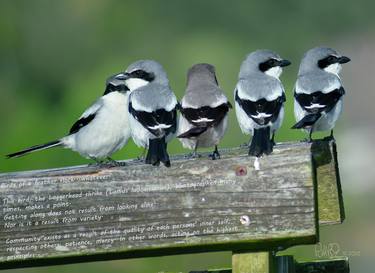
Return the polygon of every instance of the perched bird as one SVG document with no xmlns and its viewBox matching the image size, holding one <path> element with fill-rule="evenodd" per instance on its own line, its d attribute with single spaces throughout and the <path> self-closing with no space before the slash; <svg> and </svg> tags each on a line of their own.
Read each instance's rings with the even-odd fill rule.
<svg viewBox="0 0 375 273">
<path fill-rule="evenodd" d="M 234 91 L 235 103 L 235 108 L 238 122 L 243 133 L 253 135 L 249 149 L 249 155 L 259 157 L 264 154 L 268 155 L 272 152 L 274 144 L 274 139 L 275 131 L 281 126 L 284 115 L 284 109 L 285 95 L 283 86 L 279 79 L 282 72 L 282 68 L 291 64 L 288 60 L 284 60 L 277 54 L 268 50 L 258 50 L 248 55 L 241 65 L 239 76 L 239 80 Z"/>
<path fill-rule="evenodd" d="M 210 147 L 215 146 L 215 149 L 211 156 L 213 160 L 220 157 L 217 146 L 224 135 L 227 127 L 227 113 L 232 106 L 218 85 L 217 79 L 215 73 L 215 69 L 213 65 L 203 63 L 201 64 L 196 64 L 189 69 L 187 77 L 187 85 L 186 92 L 181 102 L 178 132 L 177 133 L 179 139 L 185 148 L 194 150 L 194 156 L 198 147 Z"/>
<path fill-rule="evenodd" d="M 137 145 L 149 149 L 145 161 L 146 164 L 159 165 L 161 161 L 165 166 L 170 167 L 170 160 L 167 151 L 167 144 L 175 135 L 177 128 L 177 113 L 178 103 L 176 98 L 170 87 L 166 72 L 160 64 L 152 60 L 140 60 L 130 65 L 125 72 L 127 78 L 126 84 L 132 92 L 129 98 L 129 116 L 132 138 Z"/>
<path fill-rule="evenodd" d="M 306 129 L 309 133 L 309 141 L 312 141 L 312 133 L 315 131 L 326 131 L 331 130 L 331 136 L 333 139 L 333 129 L 342 109 L 343 99 L 345 92 L 339 76 L 342 66 L 340 65 L 351 61 L 348 57 L 341 55 L 331 48 L 321 47 L 316 47 L 306 52 L 301 62 L 294 91 L 294 112 L 297 123 L 291 128 L 296 129 Z"/>
<path fill-rule="evenodd" d="M 109 157 L 123 147 L 131 136 L 127 110 L 129 90 L 125 83 L 125 76 L 122 72 L 109 78 L 106 83 L 106 88 L 104 94 L 82 114 L 78 121 L 74 123 L 70 130 L 68 135 L 57 140 L 49 142 L 45 144 L 33 146 L 25 150 L 7 155 L 8 158 L 19 157 L 37 151 L 59 146 L 71 149 L 77 152 L 83 157 L 92 159 L 99 163 L 103 163 L 103 160 L 107 160 L 114 164 L 118 165 L 118 163 Z"/>
</svg>

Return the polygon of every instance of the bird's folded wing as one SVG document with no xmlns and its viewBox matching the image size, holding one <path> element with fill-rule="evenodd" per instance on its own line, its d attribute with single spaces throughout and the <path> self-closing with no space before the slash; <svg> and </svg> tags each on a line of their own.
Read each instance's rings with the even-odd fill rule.
<svg viewBox="0 0 375 273">
<path fill-rule="evenodd" d="M 78 120 L 74 123 L 69 132 L 69 134 L 73 134 L 77 132 L 82 128 L 90 123 L 95 117 L 97 113 L 102 106 L 102 104 L 100 100 L 99 100 L 96 102 L 85 111 Z"/>
<path fill-rule="evenodd" d="M 232 106 L 228 101 L 216 107 L 205 106 L 197 108 L 181 107 L 180 111 L 183 116 L 192 124 L 199 127 L 207 127 L 214 126 L 220 123 L 226 115 L 229 110 Z"/>
<path fill-rule="evenodd" d="M 318 113 L 325 112 L 327 113 L 332 110 L 341 97 L 346 93 L 344 89 L 341 85 L 341 87 L 333 90 L 329 92 L 325 92 L 317 91 L 310 94 L 303 93 L 299 93 L 295 92 L 294 95 L 295 99 L 304 110 L 310 113 Z"/>
<path fill-rule="evenodd" d="M 139 110 L 134 109 L 131 102 L 129 104 L 129 113 L 145 128 L 151 133 L 156 136 L 160 136 L 167 135 L 170 133 L 175 133 L 177 125 L 177 103 L 175 108 L 170 111 L 163 109 L 158 109 L 154 111 L 150 112 Z"/>
<path fill-rule="evenodd" d="M 286 100 L 284 92 L 283 94 L 274 100 L 269 101 L 264 98 L 254 101 L 246 99 L 242 99 L 238 96 L 238 92 L 236 89 L 235 94 L 235 100 L 250 118 L 260 125 L 265 125 L 270 122 L 275 122 L 284 103 Z"/>
</svg>

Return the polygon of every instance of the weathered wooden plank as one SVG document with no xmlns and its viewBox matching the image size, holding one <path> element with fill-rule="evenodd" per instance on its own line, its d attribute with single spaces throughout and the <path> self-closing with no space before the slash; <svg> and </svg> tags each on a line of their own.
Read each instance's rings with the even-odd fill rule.
<svg viewBox="0 0 375 273">
<path fill-rule="evenodd" d="M 335 142 L 332 140 L 319 140 L 314 142 L 311 148 L 313 157 L 314 168 L 318 187 L 318 197 L 319 223 L 322 225 L 340 224 L 344 221 L 345 217 L 339 170 L 337 155 L 337 148 Z"/>
<path fill-rule="evenodd" d="M 126 167 L 102 168 L 91 166 L 82 166 L 59 169 L 0 174 L 0 227 L 0 264 L 1 268 L 75 262 L 94 260 L 221 250 L 267 250 L 287 247 L 291 245 L 313 243 L 317 241 L 317 215 L 314 191 L 310 147 L 309 143 L 289 143 L 276 146 L 273 154 L 261 160 L 261 171 L 254 171 L 252 158 L 247 156 L 244 148 L 223 150 L 221 160 L 213 161 L 204 157 L 192 160 L 181 157 L 175 157 L 171 168 L 147 166 L 137 161 L 128 161 Z"/>
<path fill-rule="evenodd" d="M 254 253 L 233 253 L 232 258 L 232 272 L 235 273 L 275 273 L 275 258 L 272 253 L 268 252 L 256 252 Z"/>
</svg>

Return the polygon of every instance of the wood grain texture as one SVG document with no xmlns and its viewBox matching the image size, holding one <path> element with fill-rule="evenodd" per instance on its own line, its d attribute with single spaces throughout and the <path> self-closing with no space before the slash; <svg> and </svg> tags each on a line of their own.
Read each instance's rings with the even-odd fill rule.
<svg viewBox="0 0 375 273">
<path fill-rule="evenodd" d="M 275 273 L 275 258 L 272 253 L 268 252 L 256 252 L 252 253 L 233 253 L 232 258 L 232 273 Z"/>
<path fill-rule="evenodd" d="M 311 143 L 284 143 L 276 146 L 273 154 L 261 159 L 261 171 L 255 171 L 253 167 L 254 158 L 247 156 L 246 148 L 221 150 L 222 159 L 213 161 L 204 156 L 197 159 L 188 159 L 183 156 L 172 157 L 172 168 L 147 166 L 138 161 L 127 161 L 126 167 L 101 168 L 94 166 L 80 166 L 67 168 L 0 174 L 0 214 L 0 267 L 5 268 L 54 264 L 134 257 L 223 250 L 247 250 L 266 251 L 285 248 L 293 245 L 313 243 L 317 241 L 317 216 L 313 170 L 311 158 Z M 323 149 L 331 147 L 332 142 L 321 142 Z M 318 181 L 320 169 L 316 169 Z"/>
<path fill-rule="evenodd" d="M 344 206 L 342 194 L 341 185 L 337 155 L 337 148 L 335 142 L 332 140 L 318 140 L 313 143 L 312 150 L 314 169 L 318 187 L 318 199 L 319 221 L 320 225 L 326 225 L 341 224 L 345 218 Z"/>
</svg>

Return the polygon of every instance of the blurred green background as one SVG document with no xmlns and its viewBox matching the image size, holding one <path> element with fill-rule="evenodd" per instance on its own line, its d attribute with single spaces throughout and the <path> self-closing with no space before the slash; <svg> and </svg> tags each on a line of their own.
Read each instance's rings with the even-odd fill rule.
<svg viewBox="0 0 375 273">
<path fill-rule="evenodd" d="M 283 126 L 277 136 L 277 141 L 297 140 L 305 137 L 303 133 L 288 129 L 293 125 L 292 90 L 300 59 L 307 49 L 320 45 L 330 45 L 353 60 L 345 66 L 342 75 L 347 92 L 344 111 L 336 130 L 347 220 L 340 226 L 321 228 L 321 240 L 323 244 L 337 243 L 340 247 L 340 254 L 350 254 L 351 272 L 373 272 L 375 253 L 375 222 L 373 210 L 375 203 L 375 178 L 373 137 L 375 133 L 374 117 L 375 51 L 375 2 L 371 0 L 359 0 L 355 1 L 333 0 L 236 1 L 210 0 L 203 1 L 157 0 L 118 1 L 114 0 L 66 0 L 62 1 L 42 0 L 27 1 L 0 0 L 0 156 L 32 145 L 46 142 L 63 136 L 81 114 L 104 90 L 104 82 L 107 77 L 124 69 L 132 62 L 138 59 L 155 59 L 163 65 L 169 76 L 171 86 L 179 98 L 183 96 L 187 69 L 196 62 L 208 62 L 216 66 L 219 83 L 226 92 L 231 101 L 240 65 L 246 54 L 261 47 L 271 49 L 293 62 L 291 66 L 286 68 L 282 77 L 287 96 L 286 116 Z M 230 252 L 212 253 L 90 263 L 27 269 L 12 270 L 8 272 L 151 272 L 172 271 L 185 272 L 192 270 L 231 266 Z M 89 163 L 76 153 L 62 149 L 55 149 L 34 154 L 27 157 L 11 160 L 0 157 L 0 171 L 4 172 L 64 166 Z M 230 126 L 220 147 L 234 147 L 244 142 L 249 138 L 241 134 L 232 110 Z M 288 252 L 300 259 L 317 258 L 314 246 L 292 248 Z M 132 143 L 115 155 L 115 160 L 135 157 L 142 151 Z M 170 154 L 186 152 L 177 140 L 169 145 Z"/>
</svg>

